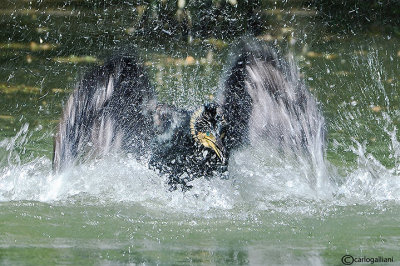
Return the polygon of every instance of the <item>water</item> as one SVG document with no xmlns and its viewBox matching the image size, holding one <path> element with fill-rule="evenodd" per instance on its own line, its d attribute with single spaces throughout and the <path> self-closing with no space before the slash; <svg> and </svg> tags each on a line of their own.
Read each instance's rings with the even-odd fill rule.
<svg viewBox="0 0 400 266">
<path fill-rule="evenodd" d="M 399 37 L 395 35 L 357 33 L 336 39 L 320 31 L 310 17 L 303 28 L 299 17 L 290 25 L 308 32 L 307 38 L 302 31 L 293 30 L 278 44 L 292 51 L 308 86 L 318 101 L 325 117 L 327 130 L 327 152 L 325 161 L 317 166 L 307 163 L 306 158 L 289 158 L 264 145 L 240 150 L 234 154 L 229 165 L 230 179 L 196 179 L 188 192 L 169 191 L 164 179 L 130 157 L 114 155 L 78 166 L 60 174 L 51 171 L 52 137 L 65 99 L 82 72 L 90 67 L 104 48 L 111 50 L 121 44 L 108 39 L 104 33 L 95 38 L 98 31 L 85 28 L 66 39 L 58 13 L 41 14 L 36 18 L 16 12 L 19 17 L 13 22 L 15 27 L 2 31 L 2 43 L 25 43 L 28 48 L 1 48 L 0 101 L 0 264 L 141 264 L 261 264 L 340 265 L 342 257 L 347 254 L 357 257 L 394 257 L 394 266 L 400 261 L 399 242 L 400 181 L 399 106 Z M 173 43 L 162 44 L 144 41 L 138 45 L 153 81 L 163 100 L 186 108 L 205 101 L 216 91 L 224 62 L 228 60 L 226 43 L 219 48 L 210 46 L 211 41 L 196 43 L 183 47 Z M 40 42 L 39 37 L 46 42 L 59 44 L 56 50 L 35 50 L 30 41 Z M 94 19 L 90 15 L 75 20 L 66 16 L 64 24 L 75 28 Z M 115 27 L 124 38 L 124 20 L 117 25 L 106 24 L 98 26 L 104 31 Z M 6 24 L 16 18 L 3 11 L 1 23 Z M 81 46 L 85 36 L 98 42 L 90 47 Z M 77 63 L 63 62 L 60 58 L 72 60 L 69 55 L 77 55 L 83 62 Z M 108 13 L 99 8 L 100 18 L 108 18 Z M 203 63 L 191 65 L 189 55 Z M 310 182 L 316 175 L 322 183 Z M 50 28 L 42 32 L 35 29 L 44 26 Z M 33 33 L 23 36 L 27 28 Z M 85 12 L 83 7 L 74 10 Z"/>
</svg>

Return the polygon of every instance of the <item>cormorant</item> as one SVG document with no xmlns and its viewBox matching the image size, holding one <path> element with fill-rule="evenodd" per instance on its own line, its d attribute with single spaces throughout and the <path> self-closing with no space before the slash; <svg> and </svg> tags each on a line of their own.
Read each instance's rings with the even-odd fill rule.
<svg viewBox="0 0 400 266">
<path fill-rule="evenodd" d="M 189 182 L 198 177 L 209 178 L 218 174 L 226 175 L 230 152 L 246 145 L 256 145 L 261 139 L 285 151 L 308 152 L 318 139 L 323 138 L 324 127 L 323 119 L 318 110 L 316 102 L 300 78 L 296 67 L 292 61 L 287 61 L 272 48 L 258 41 L 242 39 L 233 51 L 233 61 L 227 69 L 216 101 L 205 104 L 194 112 L 179 109 L 169 105 L 158 103 L 155 92 L 144 69 L 135 56 L 117 56 L 85 76 L 71 95 L 64 109 L 55 139 L 53 165 L 54 170 L 60 170 L 72 164 L 115 151 L 121 151 L 132 154 L 151 168 L 166 176 L 172 190 L 180 186 L 184 189 L 190 188 Z"/>
</svg>

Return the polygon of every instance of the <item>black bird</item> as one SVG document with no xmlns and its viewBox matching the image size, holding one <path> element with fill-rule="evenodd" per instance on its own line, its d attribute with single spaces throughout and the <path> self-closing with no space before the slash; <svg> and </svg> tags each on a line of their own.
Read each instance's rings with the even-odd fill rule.
<svg viewBox="0 0 400 266">
<path fill-rule="evenodd" d="M 243 38 L 233 50 L 233 61 L 227 69 L 216 101 L 202 106 L 195 112 L 179 109 L 169 105 L 158 103 L 156 95 L 142 66 L 134 56 L 119 56 L 113 58 L 102 66 L 96 68 L 84 77 L 70 97 L 66 105 L 55 137 L 53 167 L 57 171 L 75 163 L 83 162 L 91 158 L 101 156 L 110 152 L 121 151 L 132 154 L 151 168 L 166 176 L 172 190 L 179 186 L 184 190 L 190 187 L 189 182 L 198 177 L 210 178 L 217 175 L 226 176 L 230 155 L 234 150 L 247 145 L 257 145 L 262 141 L 286 152 L 302 153 L 315 156 L 315 146 L 324 139 L 324 121 L 317 107 L 316 102 L 300 78 L 296 67 L 291 61 L 287 61 L 273 49 L 258 41 Z"/>
<path fill-rule="evenodd" d="M 150 167 L 158 170 L 162 173 L 167 173 L 169 177 L 169 183 L 174 190 L 178 184 L 182 184 L 183 188 L 190 187 L 187 183 L 198 177 L 202 176 L 208 178 L 214 176 L 218 173 L 224 173 L 226 170 L 226 164 L 225 151 L 221 139 L 221 120 L 218 114 L 218 108 L 216 104 L 206 104 L 193 113 L 182 110 L 173 110 L 168 113 L 169 118 L 162 121 L 172 121 L 171 126 L 160 135 L 157 135 L 154 140 L 149 163 Z"/>
</svg>

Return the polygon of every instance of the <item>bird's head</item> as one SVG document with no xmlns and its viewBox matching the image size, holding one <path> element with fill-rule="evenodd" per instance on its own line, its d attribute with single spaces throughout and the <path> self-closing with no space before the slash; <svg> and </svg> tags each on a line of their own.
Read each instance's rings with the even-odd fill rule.
<svg viewBox="0 0 400 266">
<path fill-rule="evenodd" d="M 222 129 L 221 131 L 222 119 L 219 113 L 217 104 L 206 104 L 198 110 L 192 114 L 190 122 L 191 133 L 196 142 L 207 148 L 213 150 L 221 161 L 223 163 L 225 163 L 225 149 L 222 143 Z"/>
</svg>

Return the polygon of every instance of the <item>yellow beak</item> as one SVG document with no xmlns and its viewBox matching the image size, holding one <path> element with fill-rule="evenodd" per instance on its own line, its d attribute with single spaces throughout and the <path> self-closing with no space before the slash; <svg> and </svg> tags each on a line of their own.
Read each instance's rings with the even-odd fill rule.
<svg viewBox="0 0 400 266">
<path fill-rule="evenodd" d="M 224 163 L 225 161 L 224 153 L 224 149 L 220 139 L 215 137 L 214 135 L 210 133 L 207 135 L 206 133 L 200 132 L 199 132 L 197 136 L 198 139 L 202 145 L 208 148 L 210 148 L 216 153 L 220 160 Z"/>
</svg>

